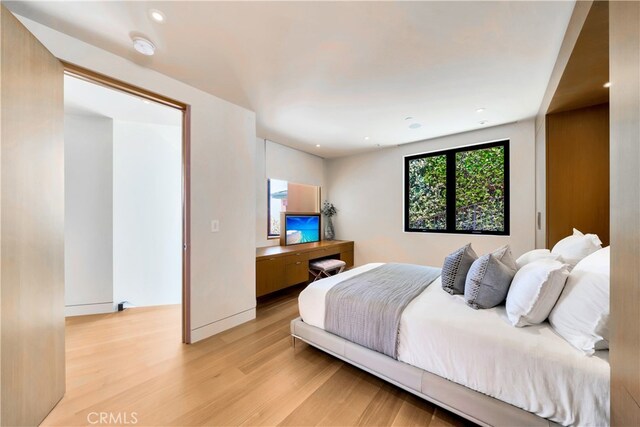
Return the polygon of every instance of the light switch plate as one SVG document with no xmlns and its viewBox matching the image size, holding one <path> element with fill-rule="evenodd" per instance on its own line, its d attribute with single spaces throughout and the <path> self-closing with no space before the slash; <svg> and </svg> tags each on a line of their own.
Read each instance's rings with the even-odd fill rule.
<svg viewBox="0 0 640 427">
<path fill-rule="evenodd" d="M 211 232 L 219 232 L 219 227 L 220 225 L 219 220 L 212 220 L 211 223 Z"/>
</svg>

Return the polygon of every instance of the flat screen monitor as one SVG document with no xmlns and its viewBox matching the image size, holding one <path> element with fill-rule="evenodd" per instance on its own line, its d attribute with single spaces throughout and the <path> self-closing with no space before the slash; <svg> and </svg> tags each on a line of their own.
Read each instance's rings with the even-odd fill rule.
<svg viewBox="0 0 640 427">
<path fill-rule="evenodd" d="M 320 241 L 320 214 L 284 214 L 284 221 L 285 245 L 292 245 L 306 243 L 316 242 Z"/>
</svg>

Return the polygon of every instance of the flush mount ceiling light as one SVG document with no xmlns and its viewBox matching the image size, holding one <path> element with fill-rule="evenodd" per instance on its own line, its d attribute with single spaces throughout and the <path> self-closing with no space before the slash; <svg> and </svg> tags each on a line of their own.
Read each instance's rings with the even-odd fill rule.
<svg viewBox="0 0 640 427">
<path fill-rule="evenodd" d="M 477 113 L 481 113 L 485 111 L 485 108 L 481 108 L 483 107 L 476 109 L 476 111 Z"/>
<path fill-rule="evenodd" d="M 163 23 L 165 20 L 165 15 L 160 11 L 156 9 L 150 9 L 149 12 L 150 15 L 153 20 L 159 23 Z"/>
<path fill-rule="evenodd" d="M 602 86 L 605 88 L 609 88 L 611 86 L 611 82 L 607 82 Z"/>
<path fill-rule="evenodd" d="M 419 123 L 413 123 L 409 125 L 409 128 L 412 129 L 417 129 L 421 127 L 422 125 Z"/>
<path fill-rule="evenodd" d="M 156 47 L 152 42 L 144 38 L 140 37 L 134 37 L 132 40 L 134 49 L 138 52 L 144 55 L 149 56 L 154 55 Z"/>
</svg>

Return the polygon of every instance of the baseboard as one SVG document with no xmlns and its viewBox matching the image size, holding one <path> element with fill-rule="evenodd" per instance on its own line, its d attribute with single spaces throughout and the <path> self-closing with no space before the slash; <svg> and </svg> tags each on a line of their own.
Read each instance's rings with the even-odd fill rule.
<svg viewBox="0 0 640 427">
<path fill-rule="evenodd" d="M 256 309 L 252 308 L 243 312 L 233 315 L 215 322 L 210 323 L 192 330 L 191 333 L 191 343 L 194 343 L 241 324 L 256 318 Z"/>
<path fill-rule="evenodd" d="M 111 301 L 107 303 L 89 304 L 79 305 L 65 306 L 65 317 L 69 317 L 76 316 L 98 314 L 110 313 L 115 311 L 114 305 Z"/>
</svg>

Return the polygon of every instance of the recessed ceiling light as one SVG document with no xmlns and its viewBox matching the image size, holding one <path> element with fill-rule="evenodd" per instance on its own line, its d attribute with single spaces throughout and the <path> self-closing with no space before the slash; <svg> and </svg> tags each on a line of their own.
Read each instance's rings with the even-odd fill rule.
<svg viewBox="0 0 640 427">
<path fill-rule="evenodd" d="M 481 113 L 485 111 L 485 108 L 480 108 L 476 109 L 477 114 L 478 113 Z"/>
<path fill-rule="evenodd" d="M 148 56 L 152 56 L 155 52 L 156 47 L 152 42 L 144 38 L 140 37 L 134 37 L 132 41 L 133 41 L 133 46 L 136 51 L 144 55 Z"/>
<path fill-rule="evenodd" d="M 409 128 L 412 129 L 417 129 L 421 127 L 422 125 L 419 123 L 413 123 L 409 125 Z"/>
<path fill-rule="evenodd" d="M 364 140 L 368 140 L 371 138 L 369 136 L 365 136 L 364 139 Z"/>
<path fill-rule="evenodd" d="M 485 120 L 481 121 L 478 123 L 481 125 L 485 125 L 489 122 Z"/>
<path fill-rule="evenodd" d="M 607 82 L 602 86 L 605 88 L 609 88 L 611 86 L 611 82 Z"/>
<path fill-rule="evenodd" d="M 156 9 L 152 9 L 148 11 L 150 15 L 153 20 L 159 23 L 163 23 L 165 20 L 165 15 L 160 11 Z"/>
<path fill-rule="evenodd" d="M 319 148 L 322 146 L 320 144 L 316 144 L 316 147 Z"/>
</svg>

